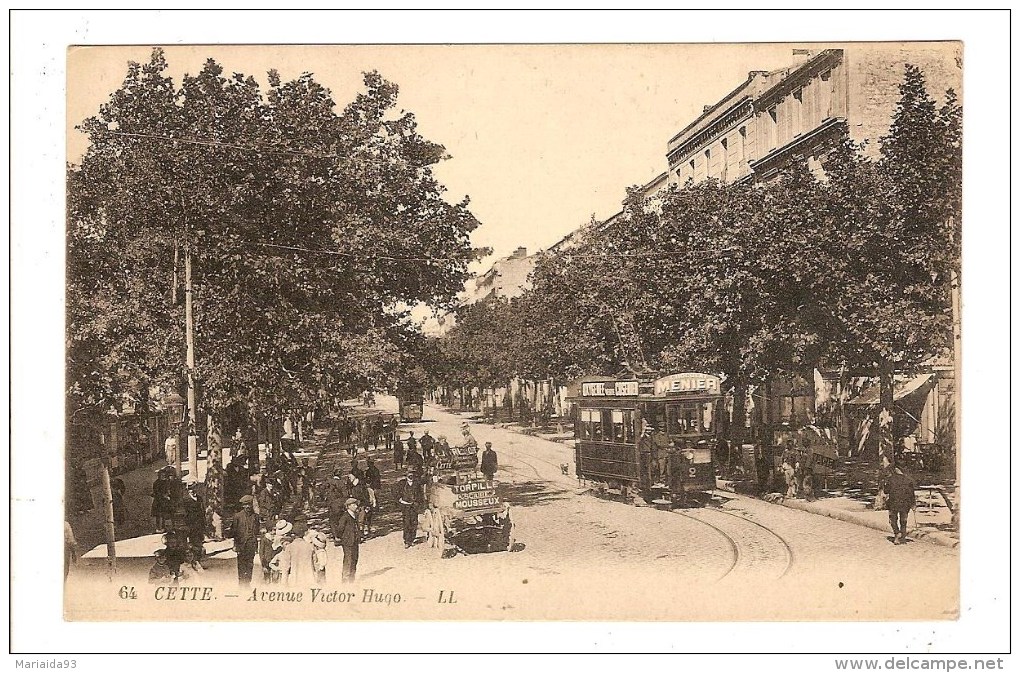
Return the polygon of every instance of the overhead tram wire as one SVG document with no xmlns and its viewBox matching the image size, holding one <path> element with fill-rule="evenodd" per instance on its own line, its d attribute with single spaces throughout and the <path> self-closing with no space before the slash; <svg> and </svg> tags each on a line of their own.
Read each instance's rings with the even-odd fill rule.
<svg viewBox="0 0 1020 673">
<path fill-rule="evenodd" d="M 392 261 L 420 261 L 425 262 L 441 260 L 456 260 L 460 257 L 427 257 L 376 255 L 368 255 L 358 252 L 349 252 L 333 250 L 307 248 L 299 246 L 248 241 L 241 244 L 245 245 L 316 254 L 322 254 L 349 257 L 356 257 L 362 259 L 374 259 Z M 571 258 L 598 259 L 611 258 L 615 259 L 626 258 L 686 258 L 699 256 L 707 254 L 719 254 L 733 251 L 732 247 L 721 249 L 706 249 L 651 253 L 620 253 L 586 254 L 582 255 L 570 254 Z"/>
<path fill-rule="evenodd" d="M 220 141 L 189 138 L 178 138 L 156 134 L 128 132 L 105 129 L 82 131 L 89 134 L 93 133 L 162 141 L 253 152 L 263 154 L 282 154 L 307 157 L 319 159 L 344 158 L 337 154 L 321 153 L 272 147 L 268 148 L 253 147 Z"/>
</svg>

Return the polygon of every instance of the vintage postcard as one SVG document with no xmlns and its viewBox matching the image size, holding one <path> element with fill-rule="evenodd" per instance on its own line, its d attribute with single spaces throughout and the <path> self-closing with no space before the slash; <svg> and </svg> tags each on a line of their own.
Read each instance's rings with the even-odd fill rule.
<svg viewBox="0 0 1020 673">
<path fill-rule="evenodd" d="M 959 410 L 964 45 L 959 42 L 848 42 L 844 43 L 245 46 L 215 45 L 70 46 L 67 51 L 66 386 L 64 618 L 69 621 L 493 620 L 532 621 L 941 621 L 960 615 Z"/>
</svg>

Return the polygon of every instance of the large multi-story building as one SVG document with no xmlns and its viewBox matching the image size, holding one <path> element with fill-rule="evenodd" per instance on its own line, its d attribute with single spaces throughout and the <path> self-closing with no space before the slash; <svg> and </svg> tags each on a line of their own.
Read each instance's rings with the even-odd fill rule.
<svg viewBox="0 0 1020 673">
<path fill-rule="evenodd" d="M 667 143 L 668 184 L 680 186 L 713 178 L 729 183 L 745 180 L 767 180 L 790 163 L 804 161 L 816 175 L 822 176 L 822 158 L 845 137 L 864 145 L 864 153 L 874 158 L 879 154 L 881 137 L 887 135 L 899 100 L 907 63 L 921 69 L 929 95 L 941 104 L 948 88 L 960 93 L 962 74 L 961 46 L 957 43 L 865 43 L 813 50 L 795 49 L 791 66 L 771 71 L 751 71 L 745 80 L 716 103 L 704 107 L 703 112 Z M 833 424 L 841 447 L 851 449 L 875 442 L 869 431 L 877 388 L 857 397 L 824 420 L 820 399 L 830 395 L 835 379 L 828 380 L 816 370 L 814 379 L 770 380 L 764 414 L 767 423 L 777 429 Z M 910 403 L 915 415 L 906 414 L 897 425 L 898 436 L 910 437 L 923 444 L 939 441 L 952 443 L 952 399 L 955 388 L 951 369 L 934 367 L 929 371 L 913 372 L 897 385 L 896 398 L 901 406 Z"/>
<path fill-rule="evenodd" d="M 462 304 L 475 303 L 491 297 L 511 299 L 521 295 L 530 287 L 529 276 L 536 264 L 536 255 L 528 256 L 526 247 L 518 247 L 512 254 L 496 261 L 488 271 L 469 282 L 462 296 Z"/>
<path fill-rule="evenodd" d="M 750 71 L 746 80 L 717 102 L 705 107 L 703 113 L 667 142 L 668 182 L 679 185 L 713 178 L 728 182 L 749 179 L 767 179 L 792 161 L 807 161 L 813 171 L 821 171 L 820 160 L 843 136 L 864 144 L 866 153 L 876 154 L 879 139 L 888 132 L 899 96 L 906 64 L 918 66 L 925 75 L 929 94 L 939 101 L 949 87 L 959 92 L 962 77 L 960 44 L 954 43 L 865 43 L 813 51 L 793 49 L 794 62 L 788 67 L 772 71 Z"/>
<path fill-rule="evenodd" d="M 518 247 L 511 255 L 499 259 L 485 272 L 467 282 L 464 289 L 458 297 L 458 303 L 463 306 L 473 304 L 491 298 L 512 299 L 524 293 L 530 286 L 529 276 L 535 267 L 537 255 L 528 255 L 526 247 Z M 453 313 L 442 316 L 433 316 L 424 320 L 422 331 L 428 336 L 438 337 L 451 330 L 456 323 Z"/>
</svg>

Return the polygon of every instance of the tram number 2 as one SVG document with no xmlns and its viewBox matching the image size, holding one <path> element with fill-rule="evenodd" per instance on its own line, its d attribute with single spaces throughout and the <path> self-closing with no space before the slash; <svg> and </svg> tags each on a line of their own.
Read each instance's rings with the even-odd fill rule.
<svg viewBox="0 0 1020 673">
<path fill-rule="evenodd" d="M 693 467 L 689 467 L 688 470 L 688 474 L 689 478 L 693 479 L 697 478 L 697 468 Z"/>
</svg>

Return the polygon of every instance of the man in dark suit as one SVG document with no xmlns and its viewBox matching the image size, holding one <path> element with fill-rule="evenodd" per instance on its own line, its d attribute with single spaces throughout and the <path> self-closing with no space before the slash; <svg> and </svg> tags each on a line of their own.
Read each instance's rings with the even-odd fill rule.
<svg viewBox="0 0 1020 673">
<path fill-rule="evenodd" d="M 418 519 L 418 502 L 420 490 L 415 481 L 415 473 L 412 469 L 407 471 L 406 479 L 397 484 L 396 491 L 396 499 L 402 511 L 403 531 L 403 537 L 405 548 L 409 548 L 413 545 L 416 538 Z"/>
<path fill-rule="evenodd" d="M 434 439 L 430 435 L 429 430 L 425 430 L 424 433 L 419 442 L 423 456 L 424 461 L 428 462 L 432 457 L 434 443 Z"/>
<path fill-rule="evenodd" d="M 487 480 L 492 480 L 498 468 L 498 460 L 496 452 L 492 448 L 492 443 L 487 441 L 485 444 L 485 449 L 482 453 L 480 469 L 485 476 Z"/>
<path fill-rule="evenodd" d="M 252 578 L 254 556 L 257 552 L 260 529 L 259 520 L 253 510 L 253 497 L 245 494 L 240 500 L 241 510 L 234 516 L 232 524 L 232 533 L 234 548 L 237 555 L 237 569 L 239 583 L 243 586 L 248 586 Z"/>
<path fill-rule="evenodd" d="M 409 471 L 413 471 L 416 479 L 420 479 L 424 472 L 424 459 L 420 453 L 416 450 L 409 450 L 404 458 Z"/>
<path fill-rule="evenodd" d="M 887 495 L 887 503 L 891 528 L 894 534 L 893 541 L 897 545 L 906 541 L 907 527 L 907 518 L 909 511 L 915 507 L 915 486 L 912 480 L 905 475 L 899 467 L 895 467 L 885 481 L 884 488 Z"/>
<path fill-rule="evenodd" d="M 344 554 L 342 566 L 342 582 L 347 583 L 354 581 L 357 567 L 359 548 L 361 537 L 357 516 L 359 504 L 355 498 L 348 498 L 345 503 L 346 511 L 341 515 L 333 528 L 335 545 L 342 547 Z"/>
</svg>

